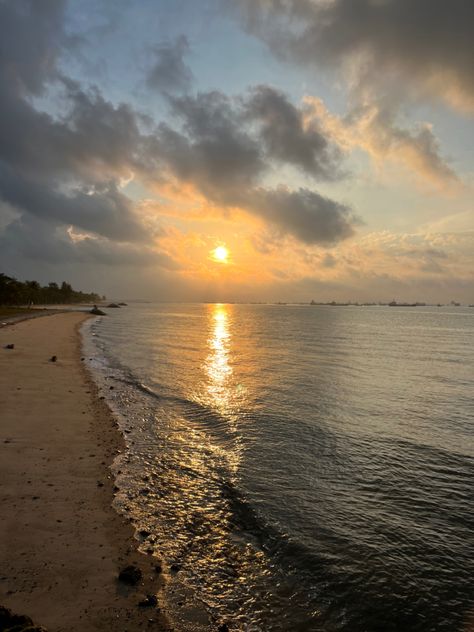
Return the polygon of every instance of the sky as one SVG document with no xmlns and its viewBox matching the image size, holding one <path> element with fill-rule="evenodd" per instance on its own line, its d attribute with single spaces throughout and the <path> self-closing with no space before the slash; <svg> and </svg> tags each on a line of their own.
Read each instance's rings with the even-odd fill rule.
<svg viewBox="0 0 474 632">
<path fill-rule="evenodd" d="M 121 298 L 172 301 L 413 301 L 474 303 L 474 51 L 473 42 L 474 2 L 463 0 L 172 0 L 0 0 L 0 271 L 22 280 L 69 281 L 75 288 Z"/>
</svg>

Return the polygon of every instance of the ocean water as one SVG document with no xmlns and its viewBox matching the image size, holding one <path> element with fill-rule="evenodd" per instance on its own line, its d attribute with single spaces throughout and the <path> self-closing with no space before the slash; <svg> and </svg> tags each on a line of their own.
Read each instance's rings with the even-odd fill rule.
<svg viewBox="0 0 474 632">
<path fill-rule="evenodd" d="M 119 419 L 128 447 L 116 463 L 117 508 L 134 521 L 143 551 L 161 556 L 169 575 L 168 596 L 185 629 L 187 608 L 200 603 L 216 622 L 227 622 L 231 630 L 298 632 L 470 631 L 474 629 L 473 574 L 474 406 L 474 309 L 462 308 L 418 308 L 195 304 L 131 304 L 89 324 L 86 334 L 89 364 Z"/>
</svg>

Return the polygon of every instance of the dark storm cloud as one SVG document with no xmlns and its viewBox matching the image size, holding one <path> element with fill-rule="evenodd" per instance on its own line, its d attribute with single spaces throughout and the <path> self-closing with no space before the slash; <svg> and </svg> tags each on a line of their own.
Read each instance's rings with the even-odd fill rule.
<svg viewBox="0 0 474 632">
<path fill-rule="evenodd" d="M 10 95 L 0 95 L 2 119 L 0 126 L 0 158 L 23 173 L 35 179 L 51 180 L 51 185 L 55 179 L 81 177 L 98 181 L 115 176 L 126 175 L 134 168 L 146 168 L 147 153 L 142 146 L 144 140 L 139 132 L 136 116 L 128 106 L 122 104 L 116 107 L 104 99 L 96 90 L 84 91 L 69 82 L 63 98 L 64 111 L 61 120 L 54 119 L 47 113 L 39 112 L 25 99 L 12 99 Z"/>
<path fill-rule="evenodd" d="M 179 117 L 183 124 L 183 130 L 188 141 L 183 144 L 183 136 L 167 135 L 164 152 L 168 143 L 170 147 L 181 145 L 180 154 L 184 151 L 194 154 L 194 158 L 217 184 L 226 189 L 228 185 L 241 187 L 244 182 L 251 183 L 274 162 L 293 165 L 315 178 L 328 181 L 340 177 L 341 155 L 336 145 L 317 128 L 315 120 L 306 128 L 303 121 L 303 111 L 293 105 L 283 93 L 270 86 L 260 85 L 251 90 L 249 95 L 234 100 L 217 91 L 170 99 L 173 115 Z M 186 159 L 176 161 L 177 170 Z M 161 132 L 165 133 L 170 129 L 163 125 Z M 190 170 L 187 164 L 183 172 Z M 191 156 L 187 160 L 194 162 Z"/>
<path fill-rule="evenodd" d="M 148 87 L 155 90 L 166 93 L 179 92 L 186 92 L 190 87 L 193 79 L 193 75 L 190 69 L 184 61 L 184 56 L 189 53 L 189 44 L 187 38 L 181 35 L 172 42 L 161 44 L 155 47 L 151 50 L 154 60 L 153 65 L 149 71 L 146 80 Z"/>
<path fill-rule="evenodd" d="M 260 124 L 259 132 L 269 157 L 285 163 L 296 165 L 313 177 L 326 180 L 334 180 L 340 176 L 339 167 L 340 155 L 337 149 L 322 132 L 313 125 L 306 129 L 303 122 L 303 112 L 294 106 L 283 93 L 269 86 L 261 85 L 253 89 L 250 97 L 245 104 L 245 110 L 248 117 Z"/>
<path fill-rule="evenodd" d="M 400 73 L 410 85 L 428 89 L 431 80 L 441 79 L 433 87 L 442 97 L 447 88 L 459 90 L 469 99 L 474 99 L 474 50 L 472 45 L 474 26 L 474 4 L 469 0 L 453 0 L 449 2 L 435 2 L 431 0 L 334 0 L 330 2 L 306 0 L 240 0 L 249 29 L 263 37 L 279 55 L 292 57 L 304 63 L 317 64 L 339 64 L 351 61 L 356 54 L 363 53 L 366 71 L 365 80 L 373 84 L 383 83 L 385 73 Z"/>
<path fill-rule="evenodd" d="M 249 201 L 254 211 L 266 220 L 281 228 L 284 232 L 288 232 L 304 243 L 313 244 L 330 245 L 347 238 L 354 234 L 355 227 L 358 221 L 347 206 L 320 195 L 314 191 L 302 188 L 292 191 L 285 188 L 272 189 L 257 189 L 249 195 Z"/>
<path fill-rule="evenodd" d="M 160 155 L 178 178 L 191 182 L 205 194 L 211 196 L 214 201 L 224 202 L 234 198 L 243 190 L 254 184 L 267 167 L 256 139 L 247 132 L 240 121 L 240 114 L 229 98 L 219 92 L 210 92 L 191 97 L 172 99 L 173 113 L 182 120 L 182 132 L 174 130 L 164 123 L 160 126 L 158 134 Z"/>
<path fill-rule="evenodd" d="M 158 265 L 167 269 L 176 269 L 176 264 L 171 258 L 148 247 L 129 244 L 117 243 L 106 239 L 85 237 L 74 240 L 64 227 L 59 227 L 41 218 L 24 215 L 10 223 L 6 230 L 0 236 L 0 264 L 6 266 L 12 258 L 24 260 L 39 261 L 57 265 L 68 263 L 87 263 L 114 266 L 140 266 Z"/>
<path fill-rule="evenodd" d="M 151 235 L 135 215 L 132 203 L 118 188 L 118 179 L 133 169 L 146 168 L 147 153 L 141 145 L 145 140 L 140 134 L 136 116 L 127 105 L 114 106 L 105 100 L 97 90 L 84 91 L 75 83 L 59 74 L 55 64 L 61 48 L 69 42 L 62 29 L 64 3 L 51 0 L 39 3 L 20 0 L 16 2 L 0 2 L 0 197 L 18 210 L 52 222 L 56 226 L 73 225 L 118 241 L 149 241 Z M 29 96 L 44 92 L 49 81 L 62 88 L 63 110 L 61 118 L 54 118 L 47 113 L 35 109 Z"/>
<path fill-rule="evenodd" d="M 24 179 L 17 173 L 0 162 L 0 190 L 4 200 L 19 211 L 26 211 L 32 215 L 53 221 L 58 225 L 73 225 L 118 241 L 148 241 L 148 233 L 133 213 L 130 200 L 119 191 L 114 183 L 91 189 L 79 188 L 66 193 L 33 181 Z"/>
<path fill-rule="evenodd" d="M 27 93 L 37 95 L 42 92 L 45 82 L 56 75 L 56 61 L 61 48 L 67 41 L 63 28 L 64 0 L 43 0 L 39 2 L 32 0 L 1 0 L 0 8 L 0 89 L 11 91 L 18 95 Z"/>
</svg>

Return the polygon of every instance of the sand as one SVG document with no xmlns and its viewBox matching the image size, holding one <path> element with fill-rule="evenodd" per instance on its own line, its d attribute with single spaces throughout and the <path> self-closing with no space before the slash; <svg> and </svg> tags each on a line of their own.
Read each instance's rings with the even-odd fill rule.
<svg viewBox="0 0 474 632">
<path fill-rule="evenodd" d="M 0 329 L 0 604 L 18 613 L 27 615 L 50 632 L 131 631 L 142 629 L 165 630 L 170 629 L 160 608 L 137 606 L 145 594 L 157 594 L 159 607 L 163 578 L 154 569 L 157 560 L 140 554 L 135 549 L 132 527 L 112 509 L 113 481 L 109 467 L 117 451 L 123 449 L 122 440 L 109 411 L 98 395 L 80 359 L 80 341 L 78 328 L 87 316 L 83 313 L 63 313 L 24 321 Z M 117 580 L 118 571 L 129 564 L 139 565 L 145 578 L 137 587 L 128 587 Z M 7 343 L 14 343 L 15 349 L 4 349 Z M 57 355 L 57 363 L 48 360 Z"/>
</svg>

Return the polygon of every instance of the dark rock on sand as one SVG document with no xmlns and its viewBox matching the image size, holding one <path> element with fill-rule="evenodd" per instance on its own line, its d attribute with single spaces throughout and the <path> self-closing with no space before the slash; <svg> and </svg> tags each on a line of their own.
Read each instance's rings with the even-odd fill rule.
<svg viewBox="0 0 474 632">
<path fill-rule="evenodd" d="M 177 563 L 173 563 L 172 565 L 171 563 L 170 570 L 173 572 L 179 572 L 181 569 L 181 565 Z"/>
<path fill-rule="evenodd" d="M 0 630 L 7 632 L 9 631 L 20 632 L 46 632 L 45 628 L 35 625 L 29 616 L 23 615 L 17 615 L 12 613 L 9 609 L 0 606 Z"/>
<path fill-rule="evenodd" d="M 154 568 L 155 572 L 158 574 L 160 574 L 162 572 L 162 568 L 161 564 L 156 564 Z"/>
<path fill-rule="evenodd" d="M 218 627 L 218 632 L 229 632 L 229 628 L 227 624 L 225 622 Z"/>
<path fill-rule="evenodd" d="M 141 581 L 142 577 L 142 571 L 137 567 L 133 565 L 129 565 L 120 571 L 118 578 L 123 583 L 130 585 L 135 585 Z"/>
<path fill-rule="evenodd" d="M 12 343 L 5 345 L 5 348 L 8 349 L 14 349 L 14 344 Z"/>
<path fill-rule="evenodd" d="M 55 362 L 57 361 L 57 357 L 58 356 L 54 355 L 50 358 L 50 362 Z"/>
<path fill-rule="evenodd" d="M 139 535 L 144 538 L 146 538 L 150 536 L 152 534 L 147 530 L 144 529 L 139 531 Z"/>
<path fill-rule="evenodd" d="M 120 305 L 116 303 L 110 303 L 110 304 L 106 306 L 109 308 L 120 308 Z"/>
<path fill-rule="evenodd" d="M 106 313 L 99 309 L 100 308 L 95 307 L 90 310 L 91 315 L 92 314 L 97 315 L 106 315 Z"/>
<path fill-rule="evenodd" d="M 158 605 L 158 601 L 156 596 L 154 595 L 147 595 L 145 598 L 138 603 L 138 606 L 143 607 L 155 607 Z"/>
<path fill-rule="evenodd" d="M 127 306 L 127 303 L 125 302 L 119 302 L 118 305 L 121 306 Z"/>
</svg>

